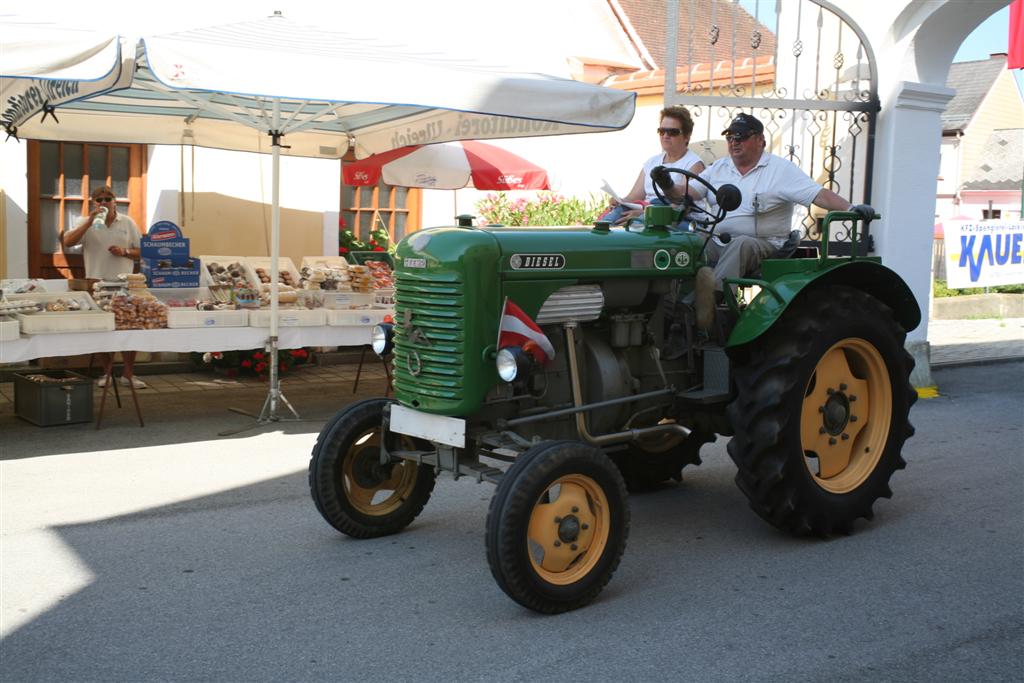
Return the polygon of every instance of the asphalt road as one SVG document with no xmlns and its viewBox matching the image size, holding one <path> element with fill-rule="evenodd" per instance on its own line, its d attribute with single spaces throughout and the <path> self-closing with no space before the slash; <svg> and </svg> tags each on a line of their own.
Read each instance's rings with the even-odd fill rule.
<svg viewBox="0 0 1024 683">
<path fill-rule="evenodd" d="M 1024 668 L 1024 362 L 937 370 L 941 397 L 917 403 L 911 415 L 918 432 L 905 449 L 908 468 L 893 477 L 894 498 L 877 503 L 875 521 L 860 523 L 853 535 L 828 541 L 796 539 L 777 533 L 754 515 L 735 486 L 723 439 L 706 448 L 704 466 L 688 471 L 684 483 L 632 498 L 632 529 L 623 563 L 600 599 L 586 609 L 554 617 L 534 615 L 507 599 L 491 579 L 484 553 L 484 521 L 492 486 L 442 478 L 422 516 L 401 535 L 361 542 L 338 535 L 319 517 L 307 494 L 305 468 L 318 424 L 292 425 L 288 430 L 219 440 L 212 436 L 231 419 L 196 409 L 187 424 L 150 433 L 169 437 L 161 446 L 130 447 L 82 430 L 54 448 L 52 432 L 23 430 L 16 450 L 8 440 L 0 467 L 1 666 L 3 681 L 183 680 L 196 681 L 655 680 L 1018 681 Z"/>
</svg>

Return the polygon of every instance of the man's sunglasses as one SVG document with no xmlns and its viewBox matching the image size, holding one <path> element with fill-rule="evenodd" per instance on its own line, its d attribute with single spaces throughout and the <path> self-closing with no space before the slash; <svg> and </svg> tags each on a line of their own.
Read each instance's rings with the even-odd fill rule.
<svg viewBox="0 0 1024 683">
<path fill-rule="evenodd" d="M 726 141 L 730 142 L 744 142 L 755 134 L 751 132 L 744 134 L 726 134 L 725 137 Z"/>
<path fill-rule="evenodd" d="M 93 200 L 97 203 L 108 203 L 113 202 L 116 200 L 112 197 L 107 196 L 109 197 L 98 197 Z"/>
<path fill-rule="evenodd" d="M 681 135 L 682 132 L 680 128 L 662 128 L 660 127 L 656 129 L 659 136 L 664 136 L 675 137 Z"/>
</svg>

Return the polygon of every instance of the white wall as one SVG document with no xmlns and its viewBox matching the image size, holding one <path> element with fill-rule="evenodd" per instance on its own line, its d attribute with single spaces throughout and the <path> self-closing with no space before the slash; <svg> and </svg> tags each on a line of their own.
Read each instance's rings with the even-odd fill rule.
<svg viewBox="0 0 1024 683">
<path fill-rule="evenodd" d="M 28 209 L 26 163 L 26 144 L 9 140 L 0 145 L 0 187 L 4 191 L 6 204 L 2 209 L 5 213 L 6 236 L 7 276 L 11 278 L 23 278 L 28 276 L 27 218 Z"/>
<path fill-rule="evenodd" d="M 158 220 L 171 220 L 186 228 L 191 217 L 187 194 L 182 215 L 178 192 L 212 193 L 270 205 L 272 196 L 272 156 L 199 148 L 155 145 L 149 147 L 150 152 L 147 182 L 147 226 Z M 280 207 L 318 212 L 337 211 L 340 205 L 340 161 L 331 160 L 282 157 L 280 165 Z"/>
<path fill-rule="evenodd" d="M 961 139 L 957 136 L 944 136 L 941 141 L 940 152 L 940 162 L 937 185 L 937 195 L 955 195 L 961 183 L 959 176 L 960 168 L 960 152 L 962 148 Z M 937 210 L 937 214 L 940 218 L 949 215 Z M 946 201 L 952 205 L 951 200 Z"/>
<path fill-rule="evenodd" d="M 1021 219 L 1021 205 L 1019 192 L 1002 190 L 1000 191 L 964 191 L 961 207 L 963 214 L 978 220 L 983 220 L 983 211 L 989 210 L 991 201 L 991 209 L 1002 211 L 1000 221 L 1017 221 Z"/>
</svg>

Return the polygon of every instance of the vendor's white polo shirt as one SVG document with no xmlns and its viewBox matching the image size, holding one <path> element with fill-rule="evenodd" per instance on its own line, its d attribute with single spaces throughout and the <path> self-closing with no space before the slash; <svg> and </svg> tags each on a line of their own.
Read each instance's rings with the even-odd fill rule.
<svg viewBox="0 0 1024 683">
<path fill-rule="evenodd" d="M 716 228 L 716 233 L 728 233 L 732 235 L 750 235 L 767 239 L 776 246 L 780 246 L 792 230 L 793 209 L 795 205 L 810 205 L 822 188 L 797 166 L 788 160 L 764 151 L 756 166 L 744 175 L 739 173 L 731 157 L 719 158 L 699 175 L 716 187 L 728 183 L 737 186 L 743 197 L 740 206 L 726 217 Z M 703 186 L 696 183 L 689 185 L 703 196 L 709 194 Z M 713 196 L 705 196 L 713 211 L 719 210 Z"/>
<path fill-rule="evenodd" d="M 126 248 L 138 248 L 140 244 L 140 235 L 137 227 L 132 218 L 119 212 L 112 223 L 108 226 L 98 228 L 90 227 L 86 232 L 82 240 L 84 261 L 86 277 L 110 280 L 115 279 L 119 274 L 133 272 L 134 262 L 131 258 L 115 256 L 109 252 L 109 246 L 115 246 Z M 88 215 L 76 221 L 76 229 L 88 220 Z"/>
</svg>

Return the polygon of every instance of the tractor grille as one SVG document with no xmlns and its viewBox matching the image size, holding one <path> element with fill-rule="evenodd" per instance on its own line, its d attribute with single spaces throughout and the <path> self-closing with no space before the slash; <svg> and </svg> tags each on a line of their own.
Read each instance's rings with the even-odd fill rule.
<svg viewBox="0 0 1024 683">
<path fill-rule="evenodd" d="M 428 276 L 418 275 L 415 279 L 399 276 L 396 281 L 395 318 L 394 384 L 396 391 L 439 399 L 458 399 L 464 384 L 465 319 L 463 282 L 456 280 L 433 280 Z"/>
</svg>

